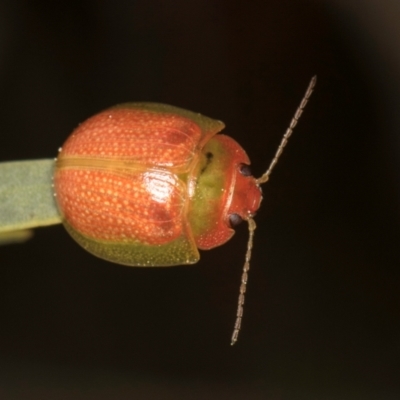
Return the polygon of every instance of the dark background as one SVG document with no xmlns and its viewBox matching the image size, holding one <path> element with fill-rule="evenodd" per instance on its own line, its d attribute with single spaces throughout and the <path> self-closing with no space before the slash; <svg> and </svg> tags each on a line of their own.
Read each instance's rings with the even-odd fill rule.
<svg viewBox="0 0 400 400">
<path fill-rule="evenodd" d="M 92 257 L 75 244 L 60 225 L 37 230 L 34 238 L 25 244 L 0 248 L 0 399 L 400 399 L 400 297 L 399 293 L 400 195 L 400 50 L 400 5 L 397 1 L 219 0 L 171 0 L 161 1 L 75 0 L 67 2 L 16 0 L 0 2 L 0 160 L 52 158 L 75 125 L 102 109 L 125 101 L 157 101 L 183 107 L 225 121 L 226 131 L 248 151 L 255 175 L 260 175 L 268 165 L 312 75 L 318 74 L 317 88 L 270 182 L 264 186 L 264 201 L 259 213 L 243 325 L 239 341 L 233 348 L 229 346 L 247 237 L 247 227 L 242 225 L 230 243 L 203 254 L 197 266 L 140 269 L 114 265 Z"/>
</svg>

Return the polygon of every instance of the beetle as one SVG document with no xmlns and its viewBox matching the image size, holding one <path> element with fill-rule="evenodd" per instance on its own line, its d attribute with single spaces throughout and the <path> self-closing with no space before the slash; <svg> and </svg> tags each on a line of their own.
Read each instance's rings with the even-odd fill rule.
<svg viewBox="0 0 400 400">
<path fill-rule="evenodd" d="M 236 320 L 231 342 L 236 343 L 240 328 L 254 233 L 256 226 L 253 218 L 262 201 L 261 184 L 267 182 L 316 84 L 316 77 L 313 77 L 267 171 L 258 179 L 251 176 L 249 156 L 233 138 L 219 133 L 225 126 L 222 122 L 177 107 L 155 103 L 126 103 L 108 109 L 90 118 L 78 126 L 60 149 L 56 160 L 53 181 L 55 198 L 65 227 L 72 237 L 89 252 L 108 261 L 130 266 L 170 266 L 195 263 L 200 259 L 199 250 L 208 250 L 221 245 L 228 241 L 234 233 L 234 227 L 244 219 L 249 224 L 249 236 L 242 275 Z"/>
</svg>

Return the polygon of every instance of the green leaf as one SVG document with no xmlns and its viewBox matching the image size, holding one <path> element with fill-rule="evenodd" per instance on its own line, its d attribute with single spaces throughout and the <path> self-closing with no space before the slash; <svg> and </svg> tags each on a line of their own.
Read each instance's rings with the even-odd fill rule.
<svg viewBox="0 0 400 400">
<path fill-rule="evenodd" d="M 0 233 L 4 232 L 9 234 L 3 236 L 4 240 L 10 242 L 10 237 L 15 239 L 11 241 L 21 241 L 23 237 L 28 238 L 27 233 L 16 232 L 32 228 L 51 225 L 61 223 L 61 218 L 54 200 L 52 182 L 52 178 L 54 166 L 54 160 L 50 159 L 21 161 L 0 163 Z"/>
<path fill-rule="evenodd" d="M 21 243 L 26 241 L 30 239 L 33 235 L 33 230 L 18 230 L 20 231 L 0 232 L 0 245 L 4 245 L 16 243 Z"/>
</svg>

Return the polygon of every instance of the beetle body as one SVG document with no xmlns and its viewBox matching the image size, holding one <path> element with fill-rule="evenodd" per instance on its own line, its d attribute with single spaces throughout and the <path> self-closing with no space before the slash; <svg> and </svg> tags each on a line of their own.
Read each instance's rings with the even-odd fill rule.
<svg viewBox="0 0 400 400">
<path fill-rule="evenodd" d="M 176 107 L 154 103 L 127 103 L 108 109 L 82 123 L 71 135 L 60 150 L 56 162 L 54 176 L 55 197 L 66 228 L 74 239 L 87 250 L 97 256 L 116 263 L 132 266 L 169 266 L 196 263 L 200 258 L 198 249 L 208 250 L 223 244 L 231 238 L 234 233 L 233 227 L 242 220 L 247 220 L 249 227 L 249 236 L 241 280 L 236 318 L 231 340 L 232 345 L 237 341 L 243 316 L 243 309 L 254 234 L 256 227 L 253 217 L 258 209 L 262 199 L 260 185 L 267 182 L 313 91 L 317 80 L 313 77 L 301 102 L 266 172 L 258 180 L 252 176 L 249 168 L 250 160 L 240 145 L 229 136 L 218 134 L 225 126 L 222 122 Z"/>
<path fill-rule="evenodd" d="M 199 249 L 206 250 L 224 244 L 233 234 L 230 218 L 232 214 L 246 220 L 255 213 L 261 203 L 261 190 L 255 178 L 247 173 L 243 165 L 250 165 L 249 158 L 239 144 L 228 136 L 217 133 L 225 127 L 223 123 L 195 113 L 171 106 L 153 103 L 127 103 L 109 109 L 98 114 L 81 124 L 65 142 L 57 158 L 54 179 L 55 194 L 65 227 L 74 239 L 88 251 L 104 259 L 121 264 L 135 266 L 169 266 L 183 264 L 193 264 L 199 260 Z"/>
</svg>

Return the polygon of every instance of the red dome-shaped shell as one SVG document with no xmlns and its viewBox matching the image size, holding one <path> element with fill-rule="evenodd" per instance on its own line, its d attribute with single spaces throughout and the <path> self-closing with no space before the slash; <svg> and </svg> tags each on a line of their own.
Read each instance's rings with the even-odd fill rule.
<svg viewBox="0 0 400 400">
<path fill-rule="evenodd" d="M 196 262 L 199 257 L 196 245 L 186 217 L 190 199 L 188 191 L 193 172 L 198 162 L 199 153 L 203 145 L 224 126 L 221 122 L 171 106 L 143 103 L 130 103 L 107 110 L 85 121 L 71 135 L 63 146 L 57 159 L 54 181 L 57 202 L 67 228 L 76 240 L 91 252 L 109 260 L 130 265 L 172 265 Z"/>
</svg>

